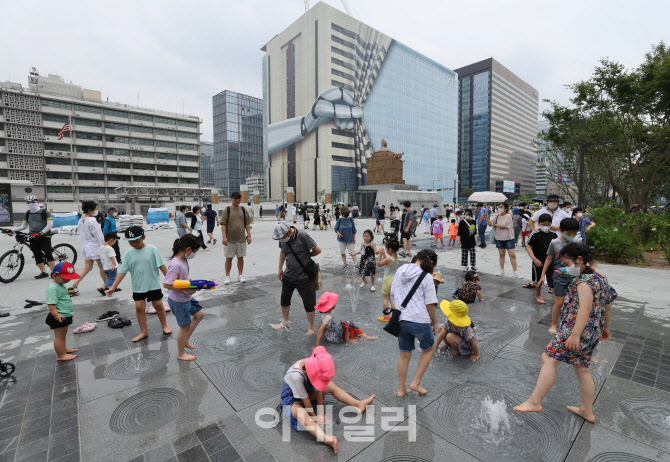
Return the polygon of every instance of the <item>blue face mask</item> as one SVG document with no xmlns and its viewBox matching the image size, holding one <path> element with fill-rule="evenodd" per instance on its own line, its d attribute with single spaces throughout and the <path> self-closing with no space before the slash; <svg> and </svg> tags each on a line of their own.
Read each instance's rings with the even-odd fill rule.
<svg viewBox="0 0 670 462">
<path fill-rule="evenodd" d="M 564 235 L 565 240 L 569 242 L 573 242 L 575 238 L 575 237 L 568 236 L 564 234 L 563 237 Z"/>
</svg>

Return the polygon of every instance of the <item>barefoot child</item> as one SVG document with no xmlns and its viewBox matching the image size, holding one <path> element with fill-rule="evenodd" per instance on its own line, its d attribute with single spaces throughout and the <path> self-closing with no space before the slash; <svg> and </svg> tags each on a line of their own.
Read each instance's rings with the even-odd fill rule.
<svg viewBox="0 0 670 462">
<path fill-rule="evenodd" d="M 483 301 L 481 290 L 481 286 L 479 284 L 480 279 L 477 272 L 471 270 L 467 272 L 466 271 L 465 280 L 461 288 L 455 290 L 453 297 L 466 303 L 473 303 L 477 298 L 480 302 Z"/>
<path fill-rule="evenodd" d="M 536 298 L 537 303 L 542 304 L 546 303 L 541 296 L 542 284 L 538 283 L 542 274 L 542 270 L 546 262 L 548 249 L 552 241 L 558 237 L 550 228 L 552 223 L 552 216 L 549 214 L 543 214 L 538 218 L 539 230 L 532 233 L 526 245 L 526 250 L 532 261 L 532 265 L 533 283 L 535 284 Z M 546 274 L 547 280 L 549 287 L 553 289 L 553 264 L 549 264 Z M 528 284 L 523 287 L 532 287 L 532 284 Z"/>
<path fill-rule="evenodd" d="M 132 226 L 125 231 L 125 237 L 131 247 L 124 254 L 122 263 L 115 281 L 107 292 L 107 296 L 111 297 L 128 272 L 130 272 L 133 289 L 133 299 L 135 303 L 137 320 L 141 330 L 140 334 L 131 340 L 136 342 L 148 337 L 146 314 L 146 301 L 152 302 L 152 307 L 150 313 L 156 312 L 161 324 L 164 335 L 168 335 L 172 333 L 171 329 L 167 326 L 165 308 L 162 302 L 163 295 L 159 278 L 159 270 L 166 276 L 167 269 L 158 250 L 155 246 L 145 244 L 144 231 L 140 226 Z"/>
<path fill-rule="evenodd" d="M 99 249 L 99 253 L 102 263 L 104 272 L 107 277 L 107 281 L 97 290 L 101 295 L 105 296 L 106 292 L 113 283 L 117 275 L 117 263 L 115 250 L 113 247 L 116 243 L 118 239 L 116 232 L 109 232 L 104 235 L 105 243 Z"/>
<path fill-rule="evenodd" d="M 591 423 L 595 423 L 595 417 L 593 413 L 594 383 L 589 369 L 592 356 L 599 342 L 609 339 L 610 305 L 615 293 L 604 276 L 594 269 L 589 251 L 582 243 L 571 243 L 564 246 L 560 252 L 558 258 L 574 277 L 569 286 L 560 317 L 560 327 L 544 351 L 541 361 L 542 365 L 535 388 L 529 399 L 513 409 L 520 412 L 542 412 L 541 402 L 554 384 L 557 367 L 560 361 L 571 364 L 577 376 L 581 400 L 580 406 L 567 406 L 568 410 L 582 417 Z"/>
<path fill-rule="evenodd" d="M 437 241 L 439 238 L 442 248 L 444 247 L 443 236 L 443 231 L 444 225 L 442 221 L 442 216 L 438 216 L 436 220 L 432 223 L 432 230 L 434 238 L 434 246 L 437 247 Z"/>
<path fill-rule="evenodd" d="M 384 273 L 382 287 L 383 311 L 383 315 L 379 316 L 378 320 L 382 322 L 388 322 L 390 319 L 390 309 L 395 307 L 394 303 L 390 296 L 390 291 L 396 271 L 401 263 L 398 259 L 397 253 L 399 249 L 399 242 L 394 239 L 388 239 L 385 245 L 386 253 L 384 248 L 380 248 L 377 264 L 380 267 L 384 266 Z"/>
<path fill-rule="evenodd" d="M 319 441 L 331 447 L 336 454 L 338 450 L 338 439 L 325 433 L 321 426 L 327 422 L 324 413 L 323 399 L 324 394 L 330 394 L 337 400 L 343 403 L 356 408 L 359 413 L 363 413 L 373 401 L 376 395 L 371 396 L 364 400 L 357 400 L 336 385 L 331 380 L 335 374 L 334 363 L 331 356 L 322 345 L 313 350 L 312 355 L 293 364 L 285 374 L 281 393 L 283 418 L 289 418 L 292 430 L 299 431 L 298 423 Z"/>
<path fill-rule="evenodd" d="M 455 356 L 461 355 L 466 356 L 470 356 L 470 360 L 474 362 L 478 361 L 480 357 L 474 324 L 468 316 L 468 308 L 467 304 L 459 300 L 451 302 L 444 300 L 440 303 L 440 308 L 447 317 L 446 323 L 441 326 L 439 335 L 436 340 L 436 344 L 438 347 L 443 340 L 447 346 L 451 348 L 450 355 Z"/>
<path fill-rule="evenodd" d="M 317 333 L 316 346 L 319 346 L 322 338 L 332 343 L 345 343 L 349 342 L 356 343 L 359 338 L 374 340 L 378 338 L 366 335 L 353 321 L 334 321 L 331 312 L 335 307 L 339 297 L 337 293 L 325 292 L 320 298 L 315 308 L 318 312 L 322 313 L 321 318 L 320 326 Z"/>
<path fill-rule="evenodd" d="M 66 335 L 68 330 L 68 326 L 72 324 L 73 318 L 73 304 L 66 285 L 69 280 L 75 280 L 81 277 L 76 273 L 73 265 L 68 262 L 60 262 L 54 266 L 51 275 L 53 282 L 49 285 L 46 295 L 46 302 L 48 306 L 49 312 L 44 322 L 54 331 L 55 338 L 54 341 L 54 350 L 57 352 L 57 361 L 65 361 L 75 359 L 77 355 L 70 354 L 79 351 L 76 349 L 70 349 L 66 348 Z"/>
<path fill-rule="evenodd" d="M 456 245 L 456 241 L 458 237 L 458 226 L 455 219 L 451 219 L 451 223 L 448 230 L 449 232 L 449 244 L 450 246 L 454 246 Z"/>
<path fill-rule="evenodd" d="M 174 314 L 180 328 L 177 338 L 178 352 L 177 359 L 187 361 L 196 359 L 195 355 L 186 353 L 185 348 L 194 350 L 195 346 L 189 343 L 189 339 L 197 326 L 204 316 L 201 305 L 191 296 L 197 291 L 193 289 L 177 289 L 173 286 L 174 280 L 189 280 L 189 267 L 188 260 L 194 258 L 200 246 L 200 240 L 191 234 L 187 234 L 175 240 L 173 247 L 173 254 L 162 286 L 168 290 L 168 304 Z"/>
<path fill-rule="evenodd" d="M 374 242 L 374 237 L 371 230 L 366 230 L 363 235 L 363 241 L 361 245 L 361 258 L 359 270 L 359 274 L 362 274 L 362 281 L 360 287 L 363 288 L 367 283 L 366 276 L 371 276 L 371 286 L 370 291 L 375 292 L 375 281 L 376 265 L 375 256 L 377 252 L 377 248 Z"/>
</svg>

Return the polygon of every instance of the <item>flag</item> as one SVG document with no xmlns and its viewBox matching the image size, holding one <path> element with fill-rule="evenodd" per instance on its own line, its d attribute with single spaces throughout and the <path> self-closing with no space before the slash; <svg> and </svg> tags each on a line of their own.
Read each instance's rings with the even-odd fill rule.
<svg viewBox="0 0 670 462">
<path fill-rule="evenodd" d="M 558 182 L 562 182 L 564 181 L 563 178 L 563 172 L 559 172 L 558 177 Z"/>
<path fill-rule="evenodd" d="M 58 133 L 59 137 L 58 140 L 62 140 L 62 139 L 64 136 L 64 134 L 70 131 L 70 120 L 69 117 L 67 121 L 62 128 Z"/>
</svg>

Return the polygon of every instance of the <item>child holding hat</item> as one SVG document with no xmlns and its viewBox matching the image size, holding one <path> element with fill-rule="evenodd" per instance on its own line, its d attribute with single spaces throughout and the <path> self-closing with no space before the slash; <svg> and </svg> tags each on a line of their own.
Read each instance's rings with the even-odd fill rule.
<svg viewBox="0 0 670 462">
<path fill-rule="evenodd" d="M 455 356 L 459 355 L 470 356 L 470 361 L 477 362 L 480 358 L 478 344 L 476 338 L 476 333 L 474 324 L 468 316 L 468 307 L 466 303 L 460 300 L 451 301 L 443 300 L 440 305 L 440 309 L 447 316 L 447 320 L 445 324 L 441 326 L 436 342 L 438 347 L 443 340 L 451 348 L 450 355 Z"/>
<path fill-rule="evenodd" d="M 339 401 L 349 406 L 355 407 L 359 413 L 363 413 L 373 401 L 376 396 L 375 394 L 364 400 L 358 400 L 354 398 L 331 381 L 335 374 L 334 363 L 331 356 L 323 346 L 317 346 L 313 351 L 311 356 L 294 363 L 285 374 L 281 392 L 282 406 L 282 411 L 284 418 L 289 418 L 292 430 L 299 431 L 298 422 L 313 436 L 333 449 L 336 454 L 338 450 L 338 439 L 334 436 L 327 435 L 321 427 L 327 422 L 324 413 L 323 400 L 324 394 L 330 394 Z"/>
<path fill-rule="evenodd" d="M 321 317 L 320 326 L 317 333 L 316 346 L 319 346 L 322 338 L 332 343 L 345 343 L 349 342 L 356 343 L 358 338 L 374 340 L 378 338 L 366 335 L 353 321 L 335 321 L 330 312 L 335 308 L 339 295 L 331 292 L 325 292 L 319 299 L 315 309 L 321 313 Z"/>
</svg>

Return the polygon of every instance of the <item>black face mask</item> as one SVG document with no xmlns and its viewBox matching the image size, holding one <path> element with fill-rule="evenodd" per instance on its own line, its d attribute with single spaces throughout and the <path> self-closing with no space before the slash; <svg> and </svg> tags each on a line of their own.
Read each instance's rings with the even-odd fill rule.
<svg viewBox="0 0 670 462">
<path fill-rule="evenodd" d="M 343 216 L 344 218 L 348 218 L 349 217 L 349 213 L 344 213 Z"/>
</svg>

